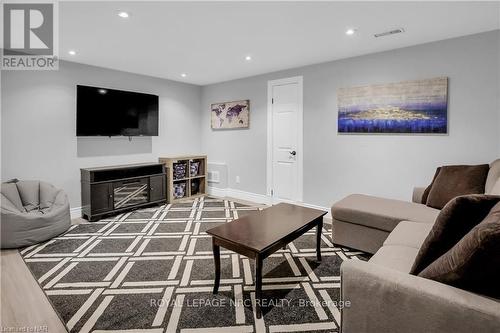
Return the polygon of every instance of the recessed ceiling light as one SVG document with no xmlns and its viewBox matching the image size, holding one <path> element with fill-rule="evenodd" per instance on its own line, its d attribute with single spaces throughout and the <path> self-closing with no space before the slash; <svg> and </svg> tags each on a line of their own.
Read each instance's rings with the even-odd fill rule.
<svg viewBox="0 0 500 333">
<path fill-rule="evenodd" d="M 354 35 L 356 31 L 356 29 L 353 29 L 351 28 L 345 31 L 346 35 Z"/>
<path fill-rule="evenodd" d="M 129 16 L 129 14 L 128 13 L 124 11 L 120 11 L 118 14 L 119 17 L 124 18 L 128 18 Z"/>
<path fill-rule="evenodd" d="M 249 55 L 248 54 L 245 58 L 246 61 L 251 61 L 252 59 L 253 58 Z"/>
<path fill-rule="evenodd" d="M 183 76 L 183 78 L 187 76 L 187 74 L 186 73 L 182 73 L 181 76 L 182 78 Z"/>
<path fill-rule="evenodd" d="M 102 94 L 103 95 L 107 93 L 107 90 L 105 89 L 98 89 L 99 94 Z"/>
<path fill-rule="evenodd" d="M 76 55 L 76 51 L 72 50 L 71 50 L 67 52 L 69 53 L 68 54 L 73 56 Z"/>
</svg>

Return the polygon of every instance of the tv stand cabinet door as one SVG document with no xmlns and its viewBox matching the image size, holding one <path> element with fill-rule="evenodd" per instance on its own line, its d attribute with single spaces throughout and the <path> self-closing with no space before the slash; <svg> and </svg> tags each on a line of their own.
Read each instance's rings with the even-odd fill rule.
<svg viewBox="0 0 500 333">
<path fill-rule="evenodd" d="M 150 179 L 150 202 L 158 201 L 162 200 L 166 200 L 166 188 L 165 177 L 164 175 L 161 175 L 157 176 L 151 176 Z"/>
<path fill-rule="evenodd" d="M 111 211 L 113 210 L 113 189 L 111 183 L 102 183 L 98 184 L 91 184 L 91 214 L 95 214 L 100 213 Z"/>
</svg>

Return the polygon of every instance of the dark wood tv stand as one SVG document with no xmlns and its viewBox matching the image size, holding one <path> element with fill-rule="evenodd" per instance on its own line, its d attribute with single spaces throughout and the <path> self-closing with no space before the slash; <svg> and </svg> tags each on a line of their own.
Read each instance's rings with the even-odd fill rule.
<svg viewBox="0 0 500 333">
<path fill-rule="evenodd" d="M 166 175 L 164 165 L 159 163 L 149 163 L 145 164 L 137 164 L 107 167 L 87 168 L 81 170 L 82 217 L 90 221 L 95 221 L 107 215 L 117 214 L 123 212 L 146 206 L 166 203 Z"/>
</svg>

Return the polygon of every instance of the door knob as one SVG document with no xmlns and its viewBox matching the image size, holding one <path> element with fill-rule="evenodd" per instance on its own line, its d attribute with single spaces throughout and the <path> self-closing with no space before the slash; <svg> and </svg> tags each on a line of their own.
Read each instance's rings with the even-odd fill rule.
<svg viewBox="0 0 500 333">
<path fill-rule="evenodd" d="M 296 151 L 292 151 L 289 153 L 293 156 L 297 155 L 296 154 Z"/>
</svg>

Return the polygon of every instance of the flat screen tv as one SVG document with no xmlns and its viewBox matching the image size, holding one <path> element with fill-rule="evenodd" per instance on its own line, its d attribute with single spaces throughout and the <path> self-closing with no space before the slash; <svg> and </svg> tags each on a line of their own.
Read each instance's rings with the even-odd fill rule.
<svg viewBox="0 0 500 333">
<path fill-rule="evenodd" d="M 158 136 L 158 96 L 150 94 L 141 93 L 111 89 L 106 88 L 77 85 L 77 136 Z"/>
</svg>

